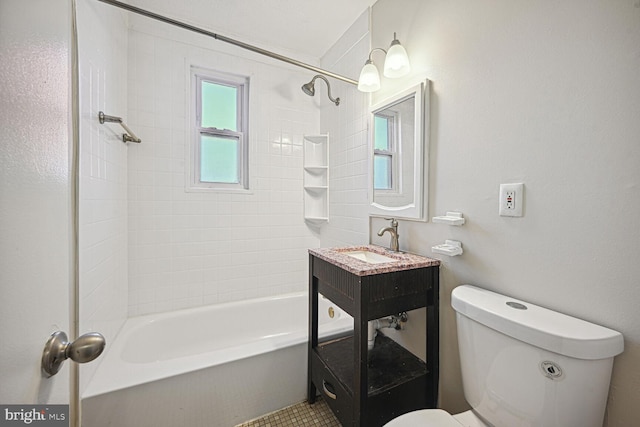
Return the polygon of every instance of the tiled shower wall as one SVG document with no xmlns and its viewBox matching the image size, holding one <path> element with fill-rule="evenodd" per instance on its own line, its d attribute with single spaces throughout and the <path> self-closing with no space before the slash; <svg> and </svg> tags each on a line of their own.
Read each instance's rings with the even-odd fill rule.
<svg viewBox="0 0 640 427">
<path fill-rule="evenodd" d="M 143 140 L 142 144 L 129 147 L 128 172 L 129 270 L 129 316 L 306 290 L 307 277 L 307 248 L 319 246 L 319 238 L 303 221 L 302 136 L 319 132 L 319 112 L 316 99 L 305 96 L 299 88 L 314 75 L 310 72 L 301 71 L 218 42 L 155 23 L 133 18 L 129 34 L 129 111 L 131 126 Z M 185 192 L 185 157 L 189 140 L 190 65 L 218 71 L 250 76 L 250 192 L 246 194 L 214 192 Z"/>
<path fill-rule="evenodd" d="M 321 247 L 355 244 L 364 244 L 369 242 L 369 233 L 367 191 L 368 164 L 367 159 L 367 123 L 369 95 L 358 91 L 352 84 L 331 80 L 334 96 L 341 96 L 341 105 L 337 107 L 330 103 L 324 103 L 321 112 L 321 130 L 330 133 L 330 221 L 321 231 Z M 322 59 L 323 68 L 357 79 L 368 55 L 370 43 L 369 38 L 369 13 L 365 11 L 326 54 Z"/>
<path fill-rule="evenodd" d="M 80 299 L 79 304 L 80 334 L 96 330 L 104 335 L 108 343 L 112 342 L 127 316 L 127 152 L 130 148 L 121 141 L 122 129 L 116 124 L 99 124 L 98 112 L 103 111 L 107 114 L 127 118 L 127 24 L 124 15 L 113 7 L 96 2 L 79 1 L 77 5 L 80 109 L 79 140 L 80 169 L 79 198 L 79 263 Z M 97 363 L 81 364 L 81 391 L 97 367 Z"/>
</svg>

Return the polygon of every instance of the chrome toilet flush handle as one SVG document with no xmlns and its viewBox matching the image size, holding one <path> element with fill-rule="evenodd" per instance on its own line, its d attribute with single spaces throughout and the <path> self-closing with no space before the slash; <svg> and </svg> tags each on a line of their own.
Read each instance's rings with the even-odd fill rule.
<svg viewBox="0 0 640 427">
<path fill-rule="evenodd" d="M 67 334 L 61 331 L 55 331 L 44 346 L 41 365 L 44 372 L 50 377 L 58 373 L 64 361 L 68 358 L 78 363 L 84 363 L 92 361 L 101 355 L 105 347 L 106 343 L 104 336 L 96 332 L 90 332 L 79 337 L 71 343 L 67 341 Z"/>
</svg>

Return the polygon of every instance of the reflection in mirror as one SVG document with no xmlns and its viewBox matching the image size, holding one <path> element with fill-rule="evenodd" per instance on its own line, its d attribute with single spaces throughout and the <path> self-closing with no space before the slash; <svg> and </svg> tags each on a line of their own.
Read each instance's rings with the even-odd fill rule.
<svg viewBox="0 0 640 427">
<path fill-rule="evenodd" d="M 426 217 L 425 196 L 426 184 L 424 179 L 425 173 L 425 161 L 426 148 L 423 137 L 425 84 L 420 84 L 390 98 L 372 108 L 370 167 L 371 178 L 370 185 L 371 215 L 392 215 L 396 217 L 421 220 Z"/>
<path fill-rule="evenodd" d="M 414 137 L 415 93 L 393 105 L 388 106 L 384 110 L 374 113 L 374 201 L 385 206 L 394 207 L 404 206 L 413 202 L 413 181 Z"/>
<path fill-rule="evenodd" d="M 378 190 L 380 191 L 393 190 L 393 186 L 396 180 L 391 174 L 397 170 L 393 165 L 395 150 L 397 143 L 395 136 L 395 125 L 396 117 L 382 112 L 379 112 L 374 115 L 374 191 Z"/>
</svg>

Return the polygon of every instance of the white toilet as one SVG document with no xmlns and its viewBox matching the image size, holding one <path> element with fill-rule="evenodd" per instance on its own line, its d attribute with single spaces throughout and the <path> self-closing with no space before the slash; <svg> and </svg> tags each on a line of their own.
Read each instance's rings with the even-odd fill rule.
<svg viewBox="0 0 640 427">
<path fill-rule="evenodd" d="M 456 313 L 460 357 L 465 398 L 473 409 L 455 416 L 438 409 L 419 410 L 405 414 L 390 421 L 385 427 L 569 427 L 602 427 L 614 356 L 624 350 L 623 337 L 619 332 L 537 306 L 469 285 L 462 285 L 453 290 L 452 305 Z"/>
</svg>

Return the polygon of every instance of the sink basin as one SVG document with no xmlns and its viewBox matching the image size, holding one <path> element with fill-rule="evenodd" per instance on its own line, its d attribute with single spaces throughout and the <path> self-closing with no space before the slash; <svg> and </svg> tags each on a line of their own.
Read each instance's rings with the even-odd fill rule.
<svg viewBox="0 0 640 427">
<path fill-rule="evenodd" d="M 357 250 L 344 252 L 342 253 L 362 261 L 372 264 L 376 264 L 393 262 L 397 262 L 399 260 L 389 257 L 373 252 L 368 251 L 364 250 Z"/>
</svg>

